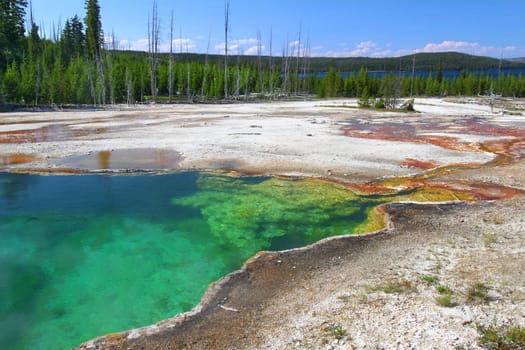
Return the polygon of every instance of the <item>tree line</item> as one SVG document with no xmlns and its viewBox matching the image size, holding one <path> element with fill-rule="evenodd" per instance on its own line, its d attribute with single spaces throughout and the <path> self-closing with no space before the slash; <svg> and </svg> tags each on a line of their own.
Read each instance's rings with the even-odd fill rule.
<svg viewBox="0 0 525 350">
<path fill-rule="evenodd" d="M 258 55 L 257 60 L 248 60 L 239 55 L 229 55 L 227 65 L 206 55 L 204 60 L 194 59 L 194 55 L 180 53 L 176 55 L 158 53 L 158 24 L 156 20 L 156 4 L 154 0 L 152 23 L 147 28 L 150 39 L 149 53 L 120 51 L 105 45 L 98 0 L 85 0 L 86 17 L 82 19 L 77 16 L 67 19 L 62 30 L 57 30 L 52 39 L 41 38 L 30 7 L 27 31 L 25 27 L 27 0 L 0 0 L 0 101 L 24 105 L 75 104 L 99 105 L 120 103 L 173 102 L 178 100 L 193 101 L 219 100 L 225 98 L 241 100 L 246 99 L 302 98 L 307 96 L 330 97 L 356 97 L 364 101 L 375 98 L 381 99 L 389 106 L 395 106 L 397 98 L 412 96 L 470 96 L 492 94 L 521 97 L 525 97 L 525 76 L 501 75 L 494 77 L 486 74 L 463 72 L 458 77 L 444 77 L 441 66 L 428 76 L 392 73 L 381 76 L 371 74 L 366 68 L 350 73 L 331 68 L 325 74 L 311 73 L 311 60 L 306 49 L 286 50 L 278 57 Z"/>
</svg>

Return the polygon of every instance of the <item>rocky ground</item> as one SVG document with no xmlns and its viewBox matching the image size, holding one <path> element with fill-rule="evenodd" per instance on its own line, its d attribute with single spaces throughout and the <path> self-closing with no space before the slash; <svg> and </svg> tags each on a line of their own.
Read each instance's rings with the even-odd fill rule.
<svg viewBox="0 0 525 350">
<path fill-rule="evenodd" d="M 525 100 L 498 100 L 492 108 L 487 101 L 458 99 L 450 100 L 420 99 L 415 102 L 416 114 L 371 111 L 353 108 L 356 102 L 347 100 L 215 106 L 194 105 L 97 111 L 35 112 L 0 115 L 0 159 L 3 170 L 49 172 L 114 171 L 175 171 L 191 169 L 206 169 L 263 174 L 280 174 L 324 177 L 369 191 L 381 192 L 422 186 L 449 187 L 474 193 L 480 202 L 428 204 L 396 203 L 385 206 L 390 226 L 379 232 L 357 237 L 346 236 L 327 239 L 309 247 L 281 252 L 263 252 L 254 257 L 240 270 L 213 284 L 195 309 L 149 327 L 105 336 L 83 344 L 83 349 L 479 349 L 480 327 L 525 327 L 525 195 L 525 158 Z"/>
</svg>

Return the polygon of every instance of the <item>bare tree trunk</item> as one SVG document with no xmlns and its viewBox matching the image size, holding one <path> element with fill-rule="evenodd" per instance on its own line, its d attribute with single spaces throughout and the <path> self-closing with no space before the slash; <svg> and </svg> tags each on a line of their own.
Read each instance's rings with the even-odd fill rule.
<svg viewBox="0 0 525 350">
<path fill-rule="evenodd" d="M 171 11 L 170 28 L 170 46 L 169 67 L 168 82 L 169 98 L 169 104 L 173 103 L 173 65 L 174 61 L 173 52 L 173 10 Z"/>
<path fill-rule="evenodd" d="M 105 58 L 106 58 L 107 74 L 108 78 L 109 92 L 110 104 L 114 105 L 115 103 L 114 88 L 113 79 L 112 62 L 111 55 L 110 53 L 106 53 Z"/>
<path fill-rule="evenodd" d="M 295 52 L 297 43 L 294 39 L 291 49 L 291 51 L 288 57 L 288 73 L 289 71 L 288 83 L 289 89 L 288 87 L 289 95 L 290 96 L 292 96 L 295 92 L 295 88 L 294 84 L 296 83 L 296 80 L 293 75 L 294 74 L 293 69 L 293 60 L 295 56 Z"/>
<path fill-rule="evenodd" d="M 303 50 L 302 72 L 302 89 L 305 101 L 306 99 L 308 86 L 307 85 L 307 78 L 308 70 L 307 72 L 308 66 L 309 55 L 310 45 L 309 38 L 307 38 L 305 46 Z"/>
<path fill-rule="evenodd" d="M 225 41 L 224 62 L 224 71 L 225 69 L 224 75 L 225 73 L 224 80 L 224 91 L 225 99 L 228 99 L 228 40 L 229 18 L 229 0 L 225 0 Z"/>
<path fill-rule="evenodd" d="M 88 80 L 90 93 L 93 103 L 94 106 L 98 105 L 97 104 L 96 94 L 95 87 L 95 83 L 93 77 L 92 66 L 90 61 L 86 56 L 86 64 Z"/>
<path fill-rule="evenodd" d="M 296 81 L 296 89 L 295 94 L 298 95 L 299 93 L 299 69 L 300 65 L 301 45 L 302 25 L 301 23 L 300 25 L 298 39 L 297 50 L 296 61 L 296 65 L 294 75 L 294 81 Z"/>
<path fill-rule="evenodd" d="M 125 80 L 126 80 L 127 100 L 127 104 L 128 106 L 132 104 L 133 102 L 132 87 L 133 89 L 132 81 L 132 77 L 129 71 L 128 67 L 126 67 L 126 75 Z"/>
<path fill-rule="evenodd" d="M 282 94 L 284 94 L 284 96 L 288 96 L 288 84 L 289 76 L 288 72 L 289 68 L 288 63 L 289 65 L 288 58 L 289 60 L 288 49 L 289 44 L 288 41 L 288 35 L 287 37 L 283 51 L 284 71 L 284 80 L 282 88 Z"/>
<path fill-rule="evenodd" d="M 160 27 L 160 23 L 158 17 L 157 3 L 156 0 L 153 0 L 152 17 L 151 22 L 151 26 L 148 20 L 148 44 L 150 60 L 150 79 L 152 100 L 155 104 L 157 100 L 157 60 L 159 37 Z"/>
<path fill-rule="evenodd" d="M 41 80 L 41 73 L 42 75 L 40 63 L 37 63 L 36 81 L 35 84 L 35 105 L 39 105 L 38 104 L 40 94 Z"/>
<path fill-rule="evenodd" d="M 110 104 L 114 105 L 115 103 L 114 90 L 113 78 L 112 61 L 111 57 L 112 55 L 112 51 L 114 52 L 117 48 L 115 36 L 114 32 L 112 32 L 112 50 L 108 50 L 106 49 L 104 53 L 105 53 L 105 58 L 107 70 L 110 100 Z"/>
<path fill-rule="evenodd" d="M 239 44 L 237 55 L 237 60 L 235 78 L 235 85 L 234 98 L 237 99 L 239 98 L 240 92 L 240 58 L 241 54 L 242 54 L 240 45 Z"/>
<path fill-rule="evenodd" d="M 263 83 L 264 83 L 262 71 L 262 48 L 261 35 L 260 31 L 258 31 L 257 36 L 257 45 L 258 65 L 258 77 L 259 87 L 258 92 L 260 95 L 263 91 Z"/>
<path fill-rule="evenodd" d="M 190 63 L 188 60 L 187 65 L 187 91 L 186 93 L 188 102 L 192 101 L 191 100 L 191 84 L 190 67 Z"/>
<path fill-rule="evenodd" d="M 106 88 L 105 81 L 104 66 L 102 56 L 102 52 L 100 52 L 96 59 L 97 82 L 99 104 L 104 105 L 106 104 Z"/>
<path fill-rule="evenodd" d="M 144 95 L 145 85 L 144 76 L 145 75 L 141 74 L 141 103 L 144 103 Z"/>
<path fill-rule="evenodd" d="M 148 61 L 150 73 L 150 90 L 153 90 L 153 69 L 152 46 L 153 48 L 152 41 L 152 32 L 151 28 L 152 26 L 149 15 L 148 16 Z"/>
<path fill-rule="evenodd" d="M 272 53 L 273 35 L 273 31 L 271 28 L 270 33 L 269 53 L 269 92 L 271 97 L 273 98 L 274 90 L 273 80 L 274 68 L 272 60 Z"/>
<path fill-rule="evenodd" d="M 203 101 L 206 97 L 207 91 L 207 82 L 208 76 L 207 78 L 208 68 L 208 59 L 210 44 L 211 38 L 211 34 L 210 32 L 208 39 L 207 49 L 206 52 L 204 65 L 203 80 L 201 86 L 201 98 Z"/>
</svg>

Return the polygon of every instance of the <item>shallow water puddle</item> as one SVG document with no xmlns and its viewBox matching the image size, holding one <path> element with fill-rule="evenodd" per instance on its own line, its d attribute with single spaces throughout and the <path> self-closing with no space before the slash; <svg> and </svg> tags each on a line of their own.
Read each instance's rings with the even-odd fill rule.
<svg viewBox="0 0 525 350">
<path fill-rule="evenodd" d="M 371 227 L 367 216 L 383 200 L 358 196 L 343 186 L 315 180 L 298 180 L 258 177 L 238 178 L 192 173 L 166 175 L 117 176 L 97 175 L 69 176 L 44 176 L 21 174 L 0 174 L 0 349 L 59 349 L 72 347 L 95 336 L 147 325 L 188 310 L 197 304 L 209 283 L 238 268 L 257 251 L 265 249 L 277 250 L 307 245 L 324 237 L 366 230 Z"/>
<path fill-rule="evenodd" d="M 56 142 L 68 140 L 77 137 L 87 136 L 94 133 L 98 134 L 106 131 L 102 128 L 95 130 L 72 129 L 65 125 L 57 124 L 55 125 L 50 125 L 45 127 L 34 129 L 27 129 L 7 131 L 0 132 L 0 143 L 18 144 L 27 143 Z"/>
<path fill-rule="evenodd" d="M 57 165 L 60 167 L 83 170 L 124 170 L 139 169 L 152 170 L 177 169 L 179 164 L 183 158 L 180 153 L 172 150 L 154 149 L 126 149 L 122 150 L 109 150 L 94 152 L 84 155 L 67 157 L 60 160 Z"/>
<path fill-rule="evenodd" d="M 14 153 L 16 154 L 0 155 L 0 166 L 8 166 L 13 165 L 24 164 L 29 163 L 34 161 L 38 158 L 32 155 L 20 153 Z"/>
</svg>

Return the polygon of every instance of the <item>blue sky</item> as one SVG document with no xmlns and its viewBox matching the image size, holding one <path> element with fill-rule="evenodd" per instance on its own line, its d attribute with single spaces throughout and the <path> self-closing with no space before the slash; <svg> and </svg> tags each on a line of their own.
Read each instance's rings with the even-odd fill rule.
<svg viewBox="0 0 525 350">
<path fill-rule="evenodd" d="M 280 55 L 287 44 L 290 52 L 298 47 L 299 32 L 303 47 L 308 39 L 311 56 L 369 56 L 374 57 L 397 56 L 420 52 L 457 51 L 471 54 L 498 57 L 525 57 L 525 0 L 373 0 L 230 0 L 230 18 L 229 53 L 256 54 L 258 32 L 260 34 L 263 53 L 269 53 L 271 32 L 273 55 Z M 174 44 L 177 51 L 204 52 L 223 53 L 224 43 L 224 0 L 157 0 L 159 17 L 161 22 L 161 50 L 169 50 L 170 12 L 174 12 Z M 152 0 L 99 0 L 104 32 L 108 37 L 114 32 L 119 49 L 147 50 L 147 14 L 151 14 Z M 32 0 L 35 21 L 49 38 L 53 27 L 78 13 L 81 18 L 85 17 L 84 0 Z"/>
</svg>

